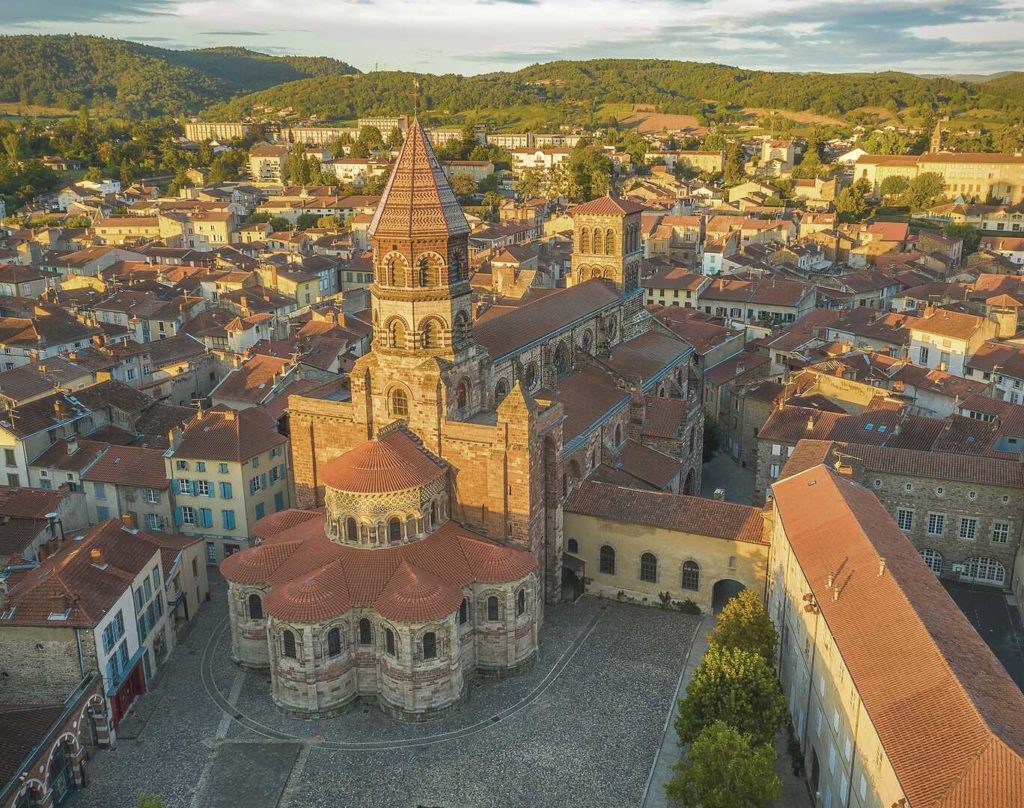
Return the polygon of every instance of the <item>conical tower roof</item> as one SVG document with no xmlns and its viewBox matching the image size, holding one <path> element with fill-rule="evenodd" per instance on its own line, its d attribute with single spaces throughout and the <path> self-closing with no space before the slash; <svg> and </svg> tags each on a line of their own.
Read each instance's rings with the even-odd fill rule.
<svg viewBox="0 0 1024 808">
<path fill-rule="evenodd" d="M 369 237 L 400 238 L 463 235 L 469 234 L 469 227 L 461 208 L 427 137 L 418 120 L 414 120 L 410 128 L 368 230 Z"/>
</svg>

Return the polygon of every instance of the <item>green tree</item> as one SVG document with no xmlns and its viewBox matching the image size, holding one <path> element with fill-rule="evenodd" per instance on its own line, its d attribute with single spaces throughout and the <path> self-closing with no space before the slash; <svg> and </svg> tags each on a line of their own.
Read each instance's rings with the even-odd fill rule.
<svg viewBox="0 0 1024 808">
<path fill-rule="evenodd" d="M 316 225 L 318 220 L 317 214 L 309 212 L 301 213 L 297 218 L 296 227 L 297 230 L 306 230 Z"/>
<path fill-rule="evenodd" d="M 786 719 L 786 706 L 773 669 L 757 651 L 725 647 L 718 644 L 710 644 L 707 652 L 687 688 L 686 697 L 681 701 L 675 725 L 681 743 L 691 743 L 707 725 L 719 720 L 741 732 L 749 735 L 755 743 L 771 743 Z"/>
<path fill-rule="evenodd" d="M 461 199 L 467 199 L 475 194 L 477 190 L 477 184 L 469 174 L 463 172 L 452 175 L 449 181 L 453 191 Z"/>
<path fill-rule="evenodd" d="M 725 151 L 725 158 L 723 174 L 723 179 L 726 185 L 734 185 L 743 182 L 745 178 L 744 173 L 744 163 L 742 147 L 738 142 L 730 142 Z"/>
<path fill-rule="evenodd" d="M 513 183 L 513 190 L 524 199 L 540 196 L 543 191 L 545 183 L 545 174 L 541 169 L 535 168 L 526 168 L 521 171 Z"/>
<path fill-rule="evenodd" d="M 321 229 L 336 230 L 342 228 L 342 221 L 340 217 L 336 215 L 326 215 L 316 219 L 316 228 Z"/>
<path fill-rule="evenodd" d="M 273 232 L 284 232 L 293 230 L 294 228 L 290 221 L 284 217 L 276 216 L 278 217 L 273 217 L 269 220 L 269 224 Z"/>
<path fill-rule="evenodd" d="M 385 144 L 388 148 L 393 150 L 400 148 L 403 143 L 403 136 L 401 132 L 397 127 L 392 127 Z"/>
<path fill-rule="evenodd" d="M 928 207 L 941 197 L 944 189 L 944 181 L 942 175 L 934 172 L 928 172 L 917 175 L 910 181 L 905 195 L 907 202 L 912 208 L 921 209 Z"/>
<path fill-rule="evenodd" d="M 758 652 L 770 665 L 773 661 L 778 642 L 778 635 L 758 594 L 753 589 L 746 589 L 728 601 L 719 614 L 709 641 L 725 648 L 736 648 Z"/>
<path fill-rule="evenodd" d="M 879 185 L 879 191 L 884 200 L 894 201 L 907 191 L 909 185 L 909 181 L 906 177 L 899 175 L 892 175 L 884 178 Z"/>
<path fill-rule="evenodd" d="M 778 797 L 781 791 L 781 781 L 774 772 L 775 752 L 769 744 L 752 745 L 749 738 L 719 720 L 703 729 L 695 739 L 687 752 L 675 765 L 675 774 L 665 787 L 667 797 L 685 808 L 760 808 Z"/>
<path fill-rule="evenodd" d="M 958 238 L 963 240 L 963 255 L 967 255 L 977 251 L 980 243 L 981 233 L 976 227 L 967 223 L 949 223 L 943 229 L 944 234 L 953 238 Z"/>
<path fill-rule="evenodd" d="M 843 222 L 856 222 L 867 218 L 872 211 L 867 198 L 871 191 L 871 185 L 865 178 L 861 178 L 848 187 L 840 191 L 835 203 L 836 212 Z"/>
</svg>

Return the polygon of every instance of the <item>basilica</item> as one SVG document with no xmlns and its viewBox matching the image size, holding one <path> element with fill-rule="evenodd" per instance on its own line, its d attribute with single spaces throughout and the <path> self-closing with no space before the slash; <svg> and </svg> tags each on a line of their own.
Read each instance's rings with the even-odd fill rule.
<svg viewBox="0 0 1024 808">
<path fill-rule="evenodd" d="M 666 491 L 692 493 L 699 489 L 702 431 L 690 347 L 656 325 L 643 307 L 639 279 L 642 257 L 640 206 L 608 195 L 573 208 L 575 246 L 566 287 L 533 292 L 519 305 L 475 308 L 470 285 L 469 226 L 422 127 L 412 124 L 371 223 L 373 349 L 357 360 L 342 391 L 319 397 L 291 396 L 289 420 L 298 508 L 274 514 L 257 525 L 258 544 L 224 560 L 221 569 L 229 584 L 232 656 L 241 665 L 270 669 L 273 701 L 286 712 L 318 718 L 338 712 L 357 699 L 370 699 L 394 717 L 417 720 L 443 714 L 464 699 L 473 676 L 513 676 L 535 662 L 546 607 L 558 602 L 567 585 L 582 585 L 587 571 L 569 541 L 563 548 L 563 509 L 568 498 L 588 480 L 628 487 L 661 475 Z"/>
</svg>

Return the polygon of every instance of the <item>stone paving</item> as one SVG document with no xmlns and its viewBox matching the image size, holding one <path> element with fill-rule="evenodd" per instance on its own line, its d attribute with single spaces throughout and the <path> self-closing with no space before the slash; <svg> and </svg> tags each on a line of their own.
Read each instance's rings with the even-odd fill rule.
<svg viewBox="0 0 1024 808">
<path fill-rule="evenodd" d="M 755 475 L 753 470 L 744 468 L 732 459 L 727 452 L 718 451 L 712 459 L 702 466 L 701 496 L 711 498 L 716 488 L 724 488 L 727 502 L 749 505 L 753 503 L 753 492 Z"/>
<path fill-rule="evenodd" d="M 547 608 L 538 664 L 524 676 L 502 681 L 478 680 L 460 709 L 440 720 L 413 724 L 391 720 L 369 704 L 359 704 L 339 717 L 316 722 L 290 718 L 275 709 L 269 697 L 269 674 L 239 669 L 229 658 L 224 584 L 218 582 L 186 640 L 176 648 L 166 669 L 121 728 L 116 749 L 98 753 L 90 764 L 91 786 L 73 796 L 72 808 L 133 808 L 141 791 L 161 796 L 168 808 L 315 808 L 319 806 L 460 806 L 638 806 L 641 802 L 681 670 L 700 620 L 677 612 L 637 607 L 585 596 L 577 604 Z"/>
</svg>

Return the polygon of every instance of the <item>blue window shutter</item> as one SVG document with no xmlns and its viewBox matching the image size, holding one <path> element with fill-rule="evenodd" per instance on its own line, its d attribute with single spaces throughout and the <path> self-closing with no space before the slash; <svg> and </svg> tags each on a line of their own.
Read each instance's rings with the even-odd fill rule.
<svg viewBox="0 0 1024 808">
<path fill-rule="evenodd" d="M 263 473 L 259 476 L 261 476 L 261 487 L 265 490 L 267 487 L 267 474 Z"/>
<path fill-rule="evenodd" d="M 223 529 L 228 530 L 233 530 L 235 527 L 235 514 L 233 510 L 222 510 Z"/>
<path fill-rule="evenodd" d="M 207 528 L 212 527 L 212 511 L 208 508 L 200 508 L 200 519 L 202 527 Z"/>
<path fill-rule="evenodd" d="M 175 507 L 174 512 L 174 519 L 176 526 L 181 527 L 182 523 L 183 525 L 182 511 L 181 507 Z"/>
<path fill-rule="evenodd" d="M 179 494 L 180 490 L 179 479 L 172 479 L 172 490 L 174 494 Z"/>
<path fill-rule="evenodd" d="M 208 481 L 208 491 L 207 496 L 211 498 L 215 498 L 215 492 L 216 484 Z"/>
</svg>

